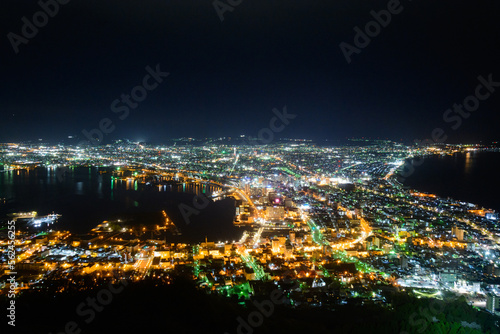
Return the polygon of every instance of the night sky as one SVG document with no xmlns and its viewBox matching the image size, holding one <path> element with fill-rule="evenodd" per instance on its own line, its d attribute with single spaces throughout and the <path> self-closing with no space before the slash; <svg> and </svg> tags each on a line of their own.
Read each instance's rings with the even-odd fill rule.
<svg viewBox="0 0 500 334">
<path fill-rule="evenodd" d="M 339 46 L 343 42 L 354 45 L 355 26 L 362 28 L 374 19 L 369 11 L 387 9 L 389 1 L 319 0 L 287 1 L 225 0 L 220 2 L 237 4 L 220 19 L 211 0 L 158 1 L 154 0 L 73 0 L 60 6 L 58 13 L 25 44 L 19 44 L 17 55 L 8 37 L 9 31 L 22 37 L 23 15 L 32 23 L 34 14 L 42 9 L 36 1 L 2 0 L 0 6 L 0 23 L 2 35 L 0 65 L 0 142 L 31 140 L 67 141 L 68 136 L 83 137 L 82 131 L 98 127 L 102 118 L 110 118 L 115 129 L 105 137 L 105 141 L 118 138 L 159 143 L 171 138 L 257 135 L 260 129 L 268 127 L 275 107 L 280 110 L 286 105 L 288 113 L 297 115 L 277 137 L 304 138 L 317 140 L 366 137 L 409 141 L 430 138 L 433 128 L 442 128 L 448 137 L 447 142 L 486 142 L 500 139 L 500 86 L 455 130 L 443 120 L 443 112 L 475 92 L 479 75 L 500 82 L 500 4 L 497 0 L 449 1 L 401 0 L 399 13 L 392 15 L 391 22 L 348 62 Z M 142 83 L 148 66 L 154 69 L 158 63 L 161 70 L 169 73 L 127 117 L 112 111 L 111 103 Z"/>
</svg>

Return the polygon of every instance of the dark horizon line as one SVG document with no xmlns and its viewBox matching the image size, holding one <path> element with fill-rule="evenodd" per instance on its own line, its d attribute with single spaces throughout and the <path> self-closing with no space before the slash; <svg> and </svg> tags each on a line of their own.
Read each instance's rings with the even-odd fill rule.
<svg viewBox="0 0 500 334">
<path fill-rule="evenodd" d="M 80 140 L 77 138 L 67 138 L 63 140 L 31 140 L 9 141 L 1 141 L 0 145 L 13 144 L 52 144 L 72 146 L 77 146 L 83 142 L 87 145 L 92 146 L 104 146 L 114 144 L 118 141 L 127 141 L 131 143 L 142 143 L 148 145 L 159 145 L 174 141 L 193 141 L 197 142 L 210 140 L 215 141 L 236 142 L 234 143 L 243 144 L 250 139 L 252 144 L 263 145 L 268 145 L 279 142 L 281 143 L 286 142 L 318 143 L 333 142 L 339 143 L 346 142 L 391 142 L 411 146 L 415 145 L 418 141 L 425 141 L 417 139 L 409 140 L 398 139 L 398 140 L 387 138 L 383 139 L 366 137 L 355 137 L 339 139 L 323 138 L 324 139 L 298 138 L 281 138 L 275 139 L 271 142 L 267 143 L 259 143 L 259 138 L 245 135 L 244 137 L 239 136 L 211 137 L 196 138 L 194 137 L 178 137 L 166 139 L 162 141 L 138 141 L 125 138 L 113 139 L 108 142 L 96 143 L 92 143 L 88 140 Z M 481 146 L 498 146 L 499 140 L 491 140 L 485 141 L 481 140 L 478 142 L 458 142 L 440 143 L 434 142 L 429 144 L 440 146 L 472 145 Z M 72 140 L 74 143 L 67 142 Z"/>
</svg>

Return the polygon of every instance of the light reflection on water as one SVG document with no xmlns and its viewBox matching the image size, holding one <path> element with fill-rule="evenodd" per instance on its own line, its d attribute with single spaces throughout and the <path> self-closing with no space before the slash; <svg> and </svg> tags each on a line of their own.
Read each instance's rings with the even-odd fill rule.
<svg viewBox="0 0 500 334">
<path fill-rule="evenodd" d="M 500 187 L 500 179 L 497 174 L 500 169 L 500 153 L 496 152 L 467 152 L 448 156 L 435 156 L 425 157 L 423 163 L 415 168 L 414 172 L 404 181 L 405 185 L 421 191 L 435 194 L 442 197 L 448 197 L 469 202 L 500 211 L 500 202 L 498 199 L 498 190 Z"/>
<path fill-rule="evenodd" d="M 467 152 L 465 156 L 464 170 L 467 174 L 471 173 L 474 163 L 474 159 L 471 152 Z"/>
<path fill-rule="evenodd" d="M 175 219 L 184 220 L 178 212 L 179 203 L 184 202 L 188 204 L 192 204 L 192 194 L 210 193 L 221 190 L 219 186 L 188 183 L 180 184 L 165 183 L 158 186 L 151 186 L 133 179 L 122 179 L 114 177 L 106 168 L 96 168 L 78 167 L 68 169 L 62 180 L 56 168 L 39 168 L 31 170 L 11 170 L 0 173 L 0 198 L 6 198 L 5 203 L 0 203 L 0 219 L 8 213 L 26 211 L 36 211 L 43 215 L 54 212 L 62 214 L 59 226 L 82 233 L 89 230 L 102 221 L 112 219 L 117 216 L 124 217 L 132 216 L 136 219 L 142 219 L 146 223 L 154 223 L 156 218 L 155 214 L 165 209 L 176 223 Z M 197 218 L 204 219 L 210 224 L 218 225 L 219 217 L 223 217 L 224 223 L 232 224 L 234 214 L 234 204 L 217 202 L 215 210 L 200 213 L 199 217 L 193 217 L 194 224 Z"/>
</svg>

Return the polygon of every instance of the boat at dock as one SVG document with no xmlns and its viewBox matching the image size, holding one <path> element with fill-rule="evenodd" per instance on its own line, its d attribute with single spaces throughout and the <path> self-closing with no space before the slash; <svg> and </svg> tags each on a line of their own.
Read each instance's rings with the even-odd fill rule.
<svg viewBox="0 0 500 334">
<path fill-rule="evenodd" d="M 56 222 L 61 215 L 53 213 L 45 216 L 38 216 L 38 214 L 36 211 L 26 212 L 13 213 L 6 215 L 15 221 L 19 220 L 27 221 L 27 224 L 34 227 L 39 227 L 45 224 L 50 225 Z"/>
<path fill-rule="evenodd" d="M 14 219 L 14 220 L 21 219 L 33 218 L 37 217 L 37 213 L 36 211 L 32 211 L 30 212 L 23 212 L 7 214 L 7 216 Z"/>
<path fill-rule="evenodd" d="M 46 216 L 36 217 L 32 218 L 28 223 L 30 225 L 31 225 L 35 227 L 39 227 L 43 225 L 43 224 L 47 224 L 47 226 L 48 226 L 56 222 L 59 217 L 62 215 L 53 213 Z"/>
</svg>

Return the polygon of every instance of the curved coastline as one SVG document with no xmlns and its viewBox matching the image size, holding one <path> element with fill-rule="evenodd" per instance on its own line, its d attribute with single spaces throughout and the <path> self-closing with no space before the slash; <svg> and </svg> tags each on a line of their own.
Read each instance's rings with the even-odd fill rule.
<svg viewBox="0 0 500 334">
<path fill-rule="evenodd" d="M 466 202 L 491 210 L 500 211 L 500 202 L 494 203 L 489 199 L 494 198 L 492 194 L 496 184 L 500 185 L 500 180 L 495 182 L 495 178 L 488 174 L 482 173 L 482 169 L 474 171 L 475 167 L 484 167 L 484 165 L 491 165 L 488 169 L 494 170 L 494 166 L 500 166 L 500 151 L 497 149 L 469 152 L 456 152 L 452 154 L 438 154 L 440 153 L 417 155 L 406 158 L 403 163 L 392 176 L 391 180 L 401 187 L 406 190 L 412 190 L 423 193 L 431 193 L 442 198 L 449 198 L 459 202 Z M 446 159 L 451 157 L 462 160 L 451 164 L 450 161 L 428 161 L 431 159 L 442 158 Z M 496 153 L 494 160 L 478 156 L 483 154 Z M 412 166 L 411 172 L 406 175 L 401 175 L 405 167 Z M 416 159 L 420 159 L 424 158 L 424 163 L 416 165 L 411 163 Z M 450 172 L 451 168 L 457 175 L 451 176 Z M 443 165 L 435 169 L 437 164 Z M 466 193 L 467 197 L 462 196 Z M 441 182 L 433 182 L 438 180 Z M 451 184 L 453 187 L 447 186 Z"/>
</svg>

